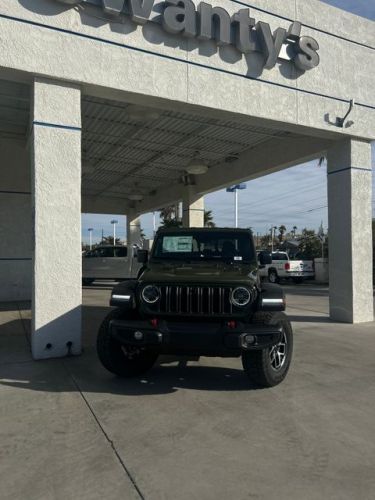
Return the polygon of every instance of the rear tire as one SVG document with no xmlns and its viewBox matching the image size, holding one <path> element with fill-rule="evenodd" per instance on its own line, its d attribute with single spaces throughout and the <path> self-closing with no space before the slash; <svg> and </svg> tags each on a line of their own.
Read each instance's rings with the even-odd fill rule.
<svg viewBox="0 0 375 500">
<path fill-rule="evenodd" d="M 107 370 L 116 375 L 127 378 L 140 376 L 152 368 L 158 357 L 158 353 L 146 349 L 120 343 L 111 335 L 109 326 L 111 320 L 124 318 L 126 314 L 118 308 L 109 313 L 103 321 L 100 327 L 97 338 L 97 351 L 100 361 Z M 126 316 L 129 320 L 129 315 Z"/>
<path fill-rule="evenodd" d="M 283 331 L 282 339 L 280 343 L 274 346 L 258 351 L 251 351 L 243 352 L 242 357 L 242 364 L 245 372 L 251 381 L 262 387 L 272 387 L 281 383 L 288 373 L 293 353 L 293 334 L 291 325 L 286 315 L 280 312 L 258 312 L 253 317 L 252 322 L 258 324 L 281 326 Z"/>
<path fill-rule="evenodd" d="M 280 279 L 276 270 L 274 269 L 270 269 L 268 273 L 268 279 L 270 283 L 276 284 L 280 282 Z"/>
</svg>

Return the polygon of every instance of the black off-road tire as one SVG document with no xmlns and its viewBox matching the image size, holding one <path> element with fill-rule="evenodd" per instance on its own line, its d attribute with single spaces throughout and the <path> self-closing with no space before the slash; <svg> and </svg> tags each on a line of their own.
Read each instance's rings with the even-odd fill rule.
<svg viewBox="0 0 375 500">
<path fill-rule="evenodd" d="M 285 361 L 279 369 L 275 369 L 271 362 L 271 353 L 272 347 L 257 351 L 251 351 L 243 352 L 242 357 L 242 364 L 245 372 L 251 381 L 262 387 L 272 387 L 281 383 L 285 378 L 289 370 L 293 352 L 293 334 L 290 322 L 285 314 L 281 312 L 256 312 L 252 318 L 252 322 L 258 324 L 282 326 L 286 341 L 286 352 Z"/>
<path fill-rule="evenodd" d="M 115 309 L 110 312 L 103 321 L 99 329 L 97 339 L 97 351 L 100 361 L 107 370 L 116 375 L 127 378 L 140 376 L 152 368 L 158 357 L 157 352 L 144 349 L 140 349 L 138 354 L 136 354 L 131 358 L 127 357 L 124 351 L 125 346 L 111 336 L 109 326 L 111 320 L 125 318 L 129 319 L 130 315 L 125 313 L 119 309 Z"/>
<path fill-rule="evenodd" d="M 270 269 L 268 272 L 268 281 L 273 284 L 278 284 L 280 281 L 280 279 L 276 270 L 274 269 Z"/>
</svg>

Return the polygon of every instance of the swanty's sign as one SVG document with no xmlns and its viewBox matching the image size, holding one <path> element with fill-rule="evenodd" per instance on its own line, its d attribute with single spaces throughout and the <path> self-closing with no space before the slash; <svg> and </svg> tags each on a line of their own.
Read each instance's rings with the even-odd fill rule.
<svg viewBox="0 0 375 500">
<path fill-rule="evenodd" d="M 57 0 L 58 2 L 71 6 L 82 4 L 91 4 L 102 8 L 104 12 L 112 16 L 128 15 L 134 23 L 143 25 L 149 21 L 160 22 L 164 30 L 170 33 L 192 38 L 196 37 L 201 40 L 213 40 L 219 45 L 234 45 L 241 53 L 262 52 L 265 59 L 264 67 L 270 69 L 275 66 L 279 57 L 293 61 L 297 68 L 303 71 L 313 69 L 319 65 L 320 59 L 318 54 L 319 44 L 315 39 L 308 36 L 301 36 L 301 23 L 296 21 L 290 24 L 289 30 L 279 27 L 273 33 L 269 24 L 250 17 L 250 10 L 246 8 L 241 9 L 231 16 L 225 9 L 202 2 L 197 6 L 190 0 L 167 0 L 161 4 L 157 3 L 158 11 L 162 4 L 162 12 L 157 16 L 151 18 L 156 0 Z"/>
</svg>

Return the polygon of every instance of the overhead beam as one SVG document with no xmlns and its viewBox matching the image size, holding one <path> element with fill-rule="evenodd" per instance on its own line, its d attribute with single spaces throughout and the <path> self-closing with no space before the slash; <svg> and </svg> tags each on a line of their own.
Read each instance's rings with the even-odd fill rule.
<svg viewBox="0 0 375 500">
<path fill-rule="evenodd" d="M 279 171 L 294 166 L 305 163 L 325 154 L 328 148 L 332 145 L 332 141 L 301 136 L 296 138 L 277 138 L 273 139 L 268 143 L 264 143 L 254 148 L 247 150 L 236 162 L 230 163 L 222 163 L 197 179 L 196 189 L 197 193 L 204 194 L 220 189 Z"/>
<path fill-rule="evenodd" d="M 133 203 L 128 200 L 124 199 L 107 196 L 88 196 L 82 195 L 82 212 L 85 213 L 110 214 L 125 214 L 132 210 L 133 210 Z"/>
<path fill-rule="evenodd" d="M 268 143 L 263 143 L 257 147 L 251 148 L 242 154 L 237 161 L 229 164 L 224 162 L 210 169 L 207 174 L 195 178 L 195 186 L 188 186 L 198 195 L 203 195 L 226 187 L 235 184 L 273 173 L 314 159 L 325 154 L 334 142 L 310 137 L 300 136 L 302 137 L 292 137 L 274 138 Z M 136 205 L 137 212 L 146 213 L 182 200 L 187 187 L 181 183 L 159 189 Z"/>
</svg>

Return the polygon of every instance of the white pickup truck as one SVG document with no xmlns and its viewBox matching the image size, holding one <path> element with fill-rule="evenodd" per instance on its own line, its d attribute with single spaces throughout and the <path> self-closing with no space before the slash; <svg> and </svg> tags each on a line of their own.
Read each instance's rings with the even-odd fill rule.
<svg viewBox="0 0 375 500">
<path fill-rule="evenodd" d="M 85 253 L 82 260 L 82 285 L 89 285 L 97 279 L 102 280 L 115 280 L 136 279 L 140 266 L 136 258 L 136 250 L 134 248 L 131 256 L 128 255 L 128 250 L 126 246 L 118 245 L 114 246 L 108 245 L 100 245 L 94 249 Z"/>
<path fill-rule="evenodd" d="M 272 259 L 272 263 L 260 268 L 259 273 L 262 278 L 268 277 L 269 282 L 273 283 L 277 283 L 282 279 L 291 279 L 296 283 L 301 283 L 305 280 L 314 277 L 314 265 L 312 260 L 304 260 L 297 253 L 295 257 L 289 257 L 288 253 L 281 251 L 271 252 Z M 269 254 L 269 252 L 265 251 L 264 252 Z M 259 255 L 261 252 L 258 252 L 258 257 Z"/>
</svg>

